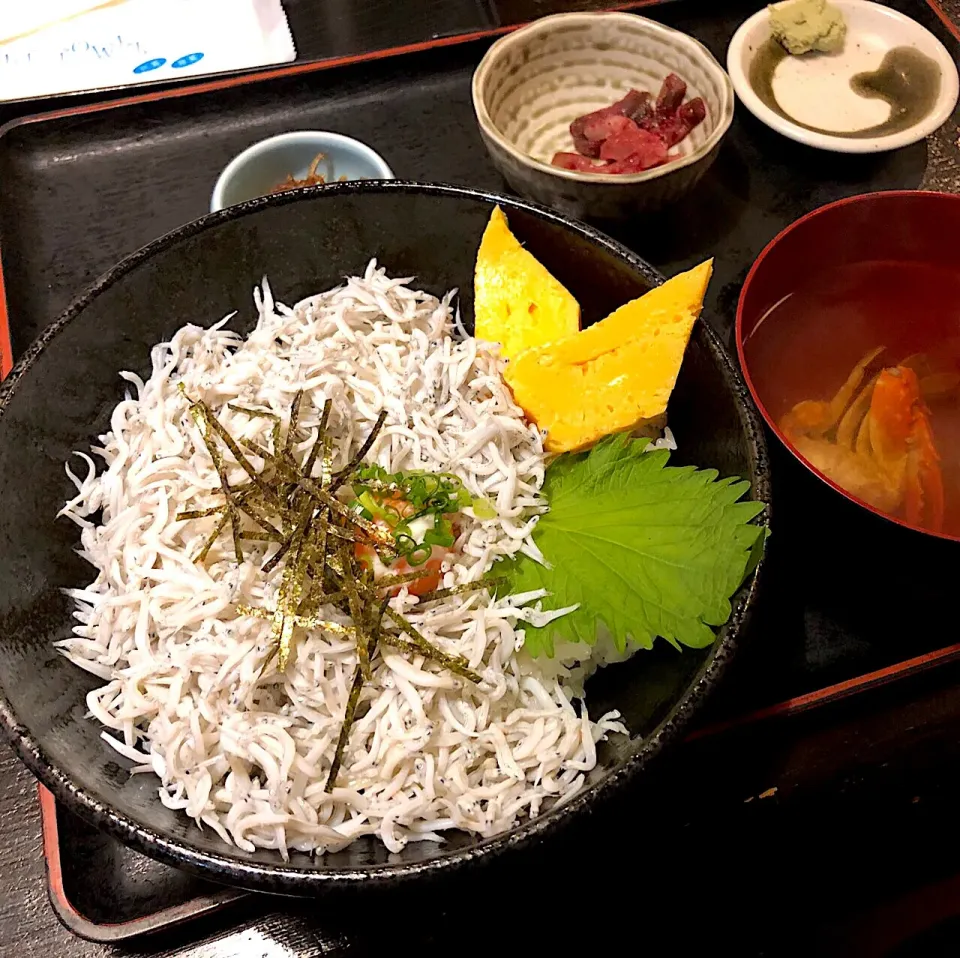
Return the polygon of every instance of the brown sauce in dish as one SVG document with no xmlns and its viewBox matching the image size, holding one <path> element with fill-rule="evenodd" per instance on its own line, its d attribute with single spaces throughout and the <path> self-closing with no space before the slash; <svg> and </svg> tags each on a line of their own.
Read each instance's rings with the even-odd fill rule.
<svg viewBox="0 0 960 958">
<path fill-rule="evenodd" d="M 773 92 L 773 77 L 778 66 L 789 55 L 780 43 L 771 38 L 758 49 L 750 65 L 748 79 L 755 93 L 768 108 L 795 125 L 818 133 L 847 138 L 871 138 L 885 136 L 905 130 L 918 123 L 932 111 L 940 92 L 941 72 L 935 61 L 911 47 L 903 46 L 889 50 L 877 70 L 857 74 L 849 80 L 851 88 L 861 97 L 885 100 L 891 107 L 890 117 L 882 123 L 861 130 L 841 132 L 823 129 L 800 121 L 789 115 L 780 106 Z M 808 56 L 820 56 L 824 54 L 808 54 Z"/>
</svg>

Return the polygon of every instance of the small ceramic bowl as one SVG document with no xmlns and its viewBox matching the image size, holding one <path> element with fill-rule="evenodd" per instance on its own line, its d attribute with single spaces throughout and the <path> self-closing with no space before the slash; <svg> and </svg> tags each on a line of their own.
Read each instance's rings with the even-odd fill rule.
<svg viewBox="0 0 960 958">
<path fill-rule="evenodd" d="M 771 38 L 768 9 L 764 8 L 742 24 L 728 47 L 727 67 L 738 97 L 752 114 L 768 126 L 791 139 L 816 148 L 843 153 L 875 153 L 899 148 L 919 141 L 941 126 L 950 116 L 958 100 L 958 73 L 953 59 L 941 42 L 922 26 L 899 11 L 868 0 L 830 0 L 846 19 L 847 31 L 843 49 L 835 54 L 786 55 Z M 850 84 L 854 77 L 878 70 L 887 54 L 895 48 L 910 48 L 929 59 L 932 74 L 939 70 L 939 88 L 931 92 L 931 102 L 905 129 L 883 130 L 892 108 L 882 98 L 859 95 Z M 902 64 L 893 68 L 902 72 Z M 910 77 L 913 86 L 918 80 Z"/>
<path fill-rule="evenodd" d="M 271 193 L 288 178 L 303 181 L 311 171 L 322 175 L 326 184 L 340 180 L 393 179 L 394 175 L 382 157 L 364 143 L 341 134 L 322 131 L 296 131 L 265 139 L 244 150 L 227 165 L 218 179 L 211 198 L 211 212 Z M 323 158 L 314 166 L 320 154 Z"/>
<path fill-rule="evenodd" d="M 472 98 L 481 134 L 496 167 L 516 192 L 579 218 L 622 219 L 641 212 L 650 212 L 676 200 L 693 188 L 711 164 L 732 119 L 735 95 L 728 76 L 710 53 L 699 41 L 651 20 L 627 13 L 572 13 L 545 17 L 500 39 L 486 52 L 473 77 Z M 633 88 L 657 93 L 664 78 L 673 71 L 688 84 L 688 98 L 702 96 L 707 108 L 706 118 L 672 151 L 679 156 L 668 164 L 636 174 L 605 174 L 570 171 L 550 165 L 555 152 L 574 150 L 569 125 L 576 117 L 612 104 Z"/>
</svg>

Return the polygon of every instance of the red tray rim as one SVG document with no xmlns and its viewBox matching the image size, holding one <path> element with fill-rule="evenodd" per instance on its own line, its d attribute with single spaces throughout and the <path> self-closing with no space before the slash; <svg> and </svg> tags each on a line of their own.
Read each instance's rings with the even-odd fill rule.
<svg viewBox="0 0 960 958">
<path fill-rule="evenodd" d="M 39 782 L 37 787 L 41 813 L 42 837 L 48 896 L 58 918 L 70 931 L 85 939 L 98 942 L 114 942 L 160 931 L 219 911 L 252 893 L 225 887 L 222 892 L 206 895 L 124 922 L 96 922 L 83 915 L 68 897 L 63 877 L 56 798 Z M 727 732 L 762 722 L 787 718 L 824 706 L 840 702 L 855 694 L 880 688 L 897 679 L 921 674 L 937 666 L 960 660 L 960 643 L 952 645 L 858 677 L 831 685 L 811 693 L 786 699 L 773 705 L 692 731 L 683 740 L 689 742 L 718 737 Z"/>
<path fill-rule="evenodd" d="M 108 943 L 160 931 L 219 910 L 251 894 L 242 890 L 225 887 L 222 891 L 198 897 L 135 919 L 113 923 L 98 923 L 86 917 L 75 907 L 66 894 L 61 863 L 56 801 L 52 793 L 38 783 L 38 795 L 41 812 L 42 840 L 49 900 L 57 917 L 70 931 L 82 938 L 97 942 Z"/>
</svg>

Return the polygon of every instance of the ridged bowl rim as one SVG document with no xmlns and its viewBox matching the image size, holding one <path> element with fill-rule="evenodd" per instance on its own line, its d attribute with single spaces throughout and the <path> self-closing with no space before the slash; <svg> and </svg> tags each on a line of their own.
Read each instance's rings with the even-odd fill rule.
<svg viewBox="0 0 960 958">
<path fill-rule="evenodd" d="M 582 183 L 624 185 L 650 181 L 693 165 L 714 150 L 725 135 L 733 120 L 735 99 L 734 88 L 730 77 L 710 51 L 698 40 L 682 32 L 639 15 L 622 12 L 564 13 L 543 17 L 499 39 L 487 51 L 473 74 L 471 93 L 476 118 L 483 134 L 525 166 L 559 178 Z M 687 48 L 693 55 L 701 59 L 706 69 L 718 79 L 721 92 L 721 109 L 710 134 L 700 146 L 687 155 L 678 157 L 667 164 L 635 174 L 616 174 L 588 173 L 563 169 L 544 162 L 520 150 L 502 134 L 493 122 L 482 93 L 488 75 L 503 55 L 513 47 L 521 45 L 533 35 L 552 32 L 559 25 L 576 23 L 590 25 L 603 20 L 641 27 L 664 44 Z"/>
</svg>

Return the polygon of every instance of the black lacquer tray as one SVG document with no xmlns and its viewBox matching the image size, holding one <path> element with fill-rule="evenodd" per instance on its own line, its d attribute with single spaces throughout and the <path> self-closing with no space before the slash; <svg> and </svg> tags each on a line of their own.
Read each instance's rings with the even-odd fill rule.
<svg viewBox="0 0 960 958">
<path fill-rule="evenodd" d="M 207 211 L 213 183 L 227 160 L 261 137 L 298 128 L 330 129 L 359 137 L 384 155 L 398 177 L 504 189 L 480 141 L 470 104 L 469 77 L 492 38 L 509 24 L 541 13 L 534 0 L 509 14 L 488 5 L 489 23 L 465 38 L 446 37 L 410 50 L 308 64 L 218 80 L 188 88 L 142 92 L 113 103 L 84 105 L 11 122 L 0 130 L 0 292 L 5 294 L 9 348 L 0 342 L 5 368 L 84 285 L 136 248 Z M 767 593 L 748 646 L 703 724 L 645 787 L 660 798 L 675 822 L 693 828 L 705 810 L 686 798 L 694 781 L 717 780 L 710 811 L 732 809 L 747 829 L 758 813 L 792 791 L 814 799 L 825 782 L 859 776 L 861 756 L 844 731 L 854 712 L 873 716 L 878 739 L 889 733 L 893 705 L 905 688 L 952 688 L 960 674 L 960 645 L 943 623 L 954 603 L 953 551 L 896 533 L 890 525 L 860 513 L 816 482 L 773 443 L 776 506 Z M 885 189 L 918 188 L 960 192 L 960 165 L 956 146 L 958 114 L 925 142 L 887 155 L 845 156 L 815 152 L 780 137 L 741 108 L 708 177 L 680 206 L 617 229 L 617 236 L 669 276 L 713 254 L 716 268 L 707 307 L 729 344 L 739 288 L 755 256 L 782 227 L 819 205 L 846 195 Z M 59 916 L 80 935 L 106 941 L 154 931 L 215 911 L 231 914 L 238 895 L 143 859 L 75 819 L 41 790 L 50 892 Z M 760 3 L 672 0 L 641 11 L 697 37 L 722 61 L 732 32 Z M 938 35 L 956 55 L 960 45 L 931 2 L 891 0 Z M 936 744 L 942 758 L 960 757 L 960 746 Z"/>
</svg>

